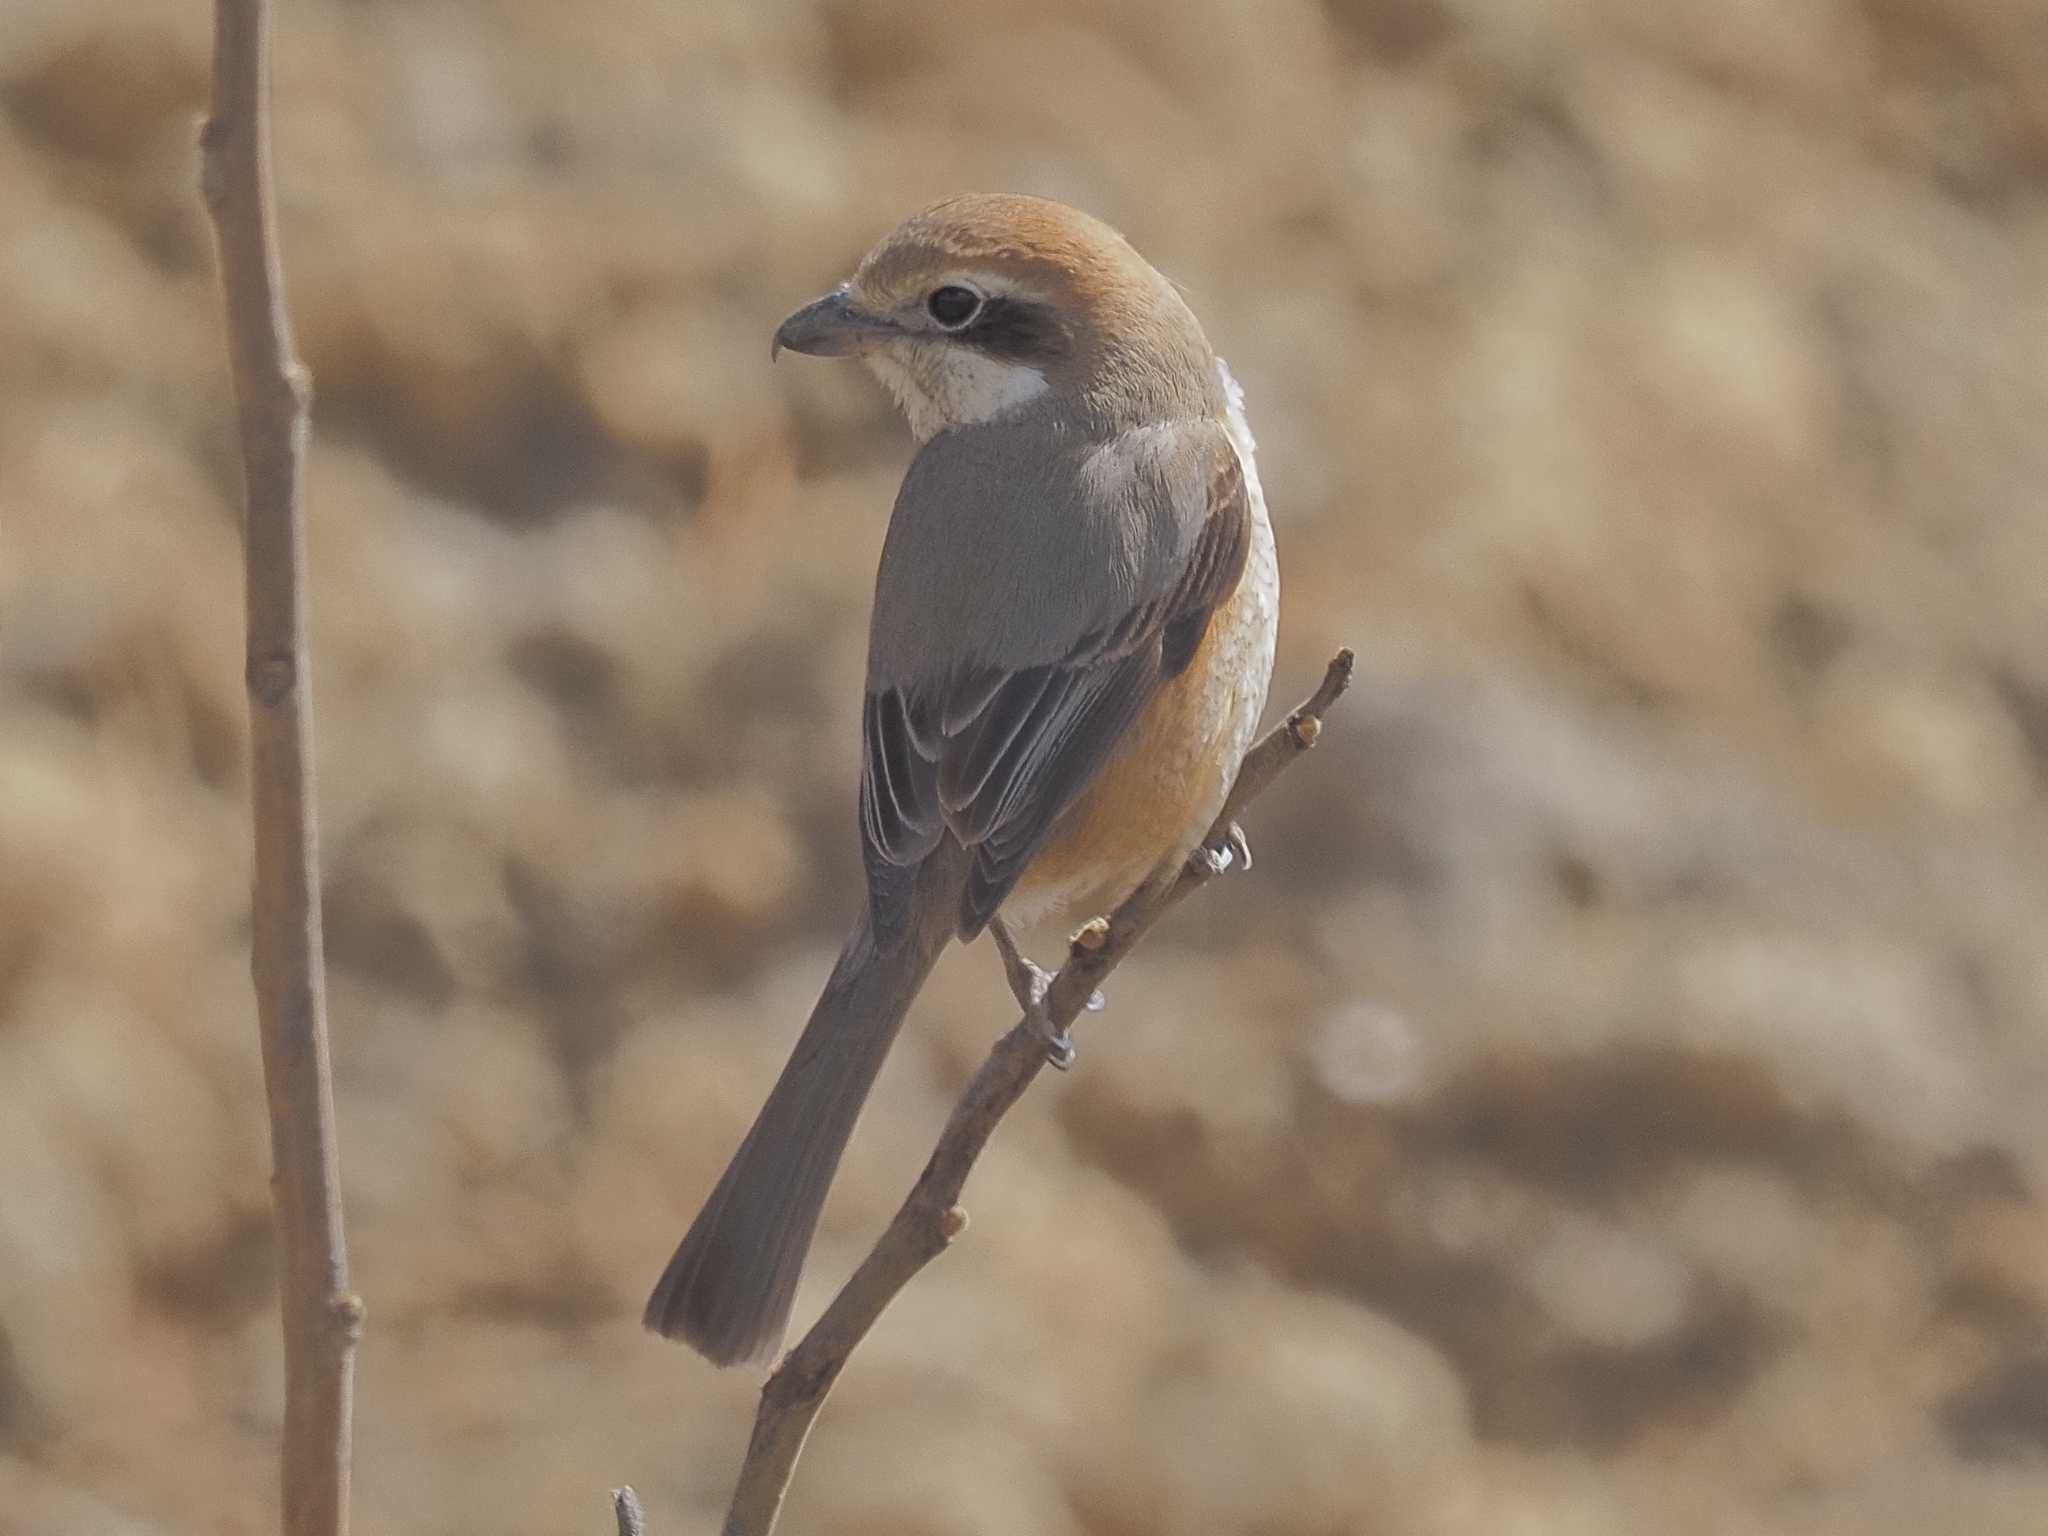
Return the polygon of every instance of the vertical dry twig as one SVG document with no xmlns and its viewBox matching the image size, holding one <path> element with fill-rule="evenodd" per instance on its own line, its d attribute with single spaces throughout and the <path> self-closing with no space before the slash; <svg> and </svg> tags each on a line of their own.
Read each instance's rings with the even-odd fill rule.
<svg viewBox="0 0 2048 1536">
<path fill-rule="evenodd" d="M 965 1228 L 966 1216 L 956 1203 L 971 1169 L 1005 1113 L 1019 1100 L 1047 1061 L 1043 1022 L 1024 1018 L 1000 1039 L 964 1090 L 920 1178 L 867 1257 L 765 1384 L 746 1456 L 724 1526 L 725 1536 L 769 1536 L 807 1436 L 847 1359 L 894 1297 Z M 1108 918 L 1084 926 L 1042 1001 L 1049 1022 L 1062 1032 L 1080 1016 L 1093 992 L 1166 911 L 1214 877 L 1223 866 L 1196 858 L 1165 891 L 1140 891 Z M 1319 738 L 1325 713 L 1349 687 L 1354 658 L 1347 648 L 1333 657 L 1316 692 L 1249 752 L 1207 842 L 1222 845 L 1240 813 Z"/>
<path fill-rule="evenodd" d="M 243 464 L 248 696 L 250 700 L 254 845 L 252 959 L 271 1132 L 286 1379 L 282 1483 L 284 1536 L 340 1536 L 347 1530 L 353 1352 L 362 1306 L 348 1288 L 328 1054 L 311 763 L 302 516 L 297 502 L 310 391 L 294 352 L 285 307 L 269 161 L 269 0 L 217 0 L 212 111 L 202 132 L 202 188 L 217 237 Z"/>
</svg>

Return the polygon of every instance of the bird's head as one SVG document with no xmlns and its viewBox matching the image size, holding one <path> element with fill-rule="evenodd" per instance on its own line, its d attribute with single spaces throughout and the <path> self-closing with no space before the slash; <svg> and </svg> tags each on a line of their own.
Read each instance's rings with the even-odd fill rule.
<svg viewBox="0 0 2048 1536">
<path fill-rule="evenodd" d="M 896 396 L 920 441 L 952 427 L 995 421 L 1046 397 L 1110 428 L 1214 412 L 1215 362 L 1201 329 L 1177 291 L 1111 227 L 1057 202 L 1024 196 L 973 194 L 950 198 L 909 217 L 866 256 L 846 284 L 792 314 L 776 332 L 775 350 L 859 357 Z"/>
</svg>

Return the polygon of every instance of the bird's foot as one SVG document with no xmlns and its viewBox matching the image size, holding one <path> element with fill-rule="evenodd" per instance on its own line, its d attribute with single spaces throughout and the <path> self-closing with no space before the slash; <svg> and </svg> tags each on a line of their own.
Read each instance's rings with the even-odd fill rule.
<svg viewBox="0 0 2048 1536">
<path fill-rule="evenodd" d="M 1008 983 L 1025 1016 L 1044 1041 L 1048 1064 L 1061 1071 L 1070 1068 L 1077 1054 L 1069 1032 L 1054 1026 L 1046 1002 L 1054 975 L 1022 954 L 999 915 L 990 921 L 989 931 L 1001 954 Z M 1090 998 L 1090 1010 L 1099 1006 L 1100 992 Z"/>
<path fill-rule="evenodd" d="M 1252 857 L 1247 836 L 1239 823 L 1232 821 L 1221 838 L 1215 845 L 1205 844 L 1197 848 L 1191 859 L 1209 876 L 1219 875 L 1233 868 L 1248 871 L 1252 868 Z"/>
</svg>

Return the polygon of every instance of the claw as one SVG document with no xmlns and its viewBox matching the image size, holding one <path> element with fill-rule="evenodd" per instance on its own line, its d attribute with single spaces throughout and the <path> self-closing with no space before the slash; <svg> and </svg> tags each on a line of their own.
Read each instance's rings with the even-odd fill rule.
<svg viewBox="0 0 2048 1536">
<path fill-rule="evenodd" d="M 1228 849 L 1235 855 L 1238 869 L 1248 872 L 1253 868 L 1252 854 L 1247 836 L 1241 824 L 1234 821 L 1229 824 L 1226 835 Z"/>
<path fill-rule="evenodd" d="M 1046 1006 L 1053 975 L 1022 954 L 999 916 L 990 922 L 989 931 L 1000 952 L 1011 989 L 1027 1019 L 1044 1041 L 1047 1063 L 1061 1072 L 1070 1069 L 1076 1057 L 1076 1050 L 1069 1034 L 1054 1027 Z M 1101 995 L 1097 991 L 1089 1001 L 1091 1010 L 1097 1007 Z"/>
<path fill-rule="evenodd" d="M 1233 868 L 1248 870 L 1252 868 L 1252 857 L 1248 839 L 1240 824 L 1232 821 L 1218 846 L 1203 845 L 1198 847 L 1191 857 L 1207 875 L 1213 876 L 1222 874 Z"/>
</svg>

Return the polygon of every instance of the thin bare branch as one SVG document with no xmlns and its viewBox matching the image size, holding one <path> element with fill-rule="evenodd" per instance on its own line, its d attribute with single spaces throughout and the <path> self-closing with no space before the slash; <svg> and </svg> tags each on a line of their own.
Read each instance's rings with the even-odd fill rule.
<svg viewBox="0 0 2048 1536">
<path fill-rule="evenodd" d="M 297 500 L 307 423 L 308 378 L 295 356 L 286 312 L 270 171 L 268 0 L 217 0 L 212 111 L 202 133 L 202 187 L 217 237 L 243 464 L 246 583 L 246 683 L 250 702 L 254 847 L 252 959 L 271 1132 L 286 1377 L 281 1523 L 285 1536 L 342 1536 L 347 1531 L 353 1352 L 363 1308 L 348 1288 L 327 1040 L 311 757 L 302 518 Z"/>
<path fill-rule="evenodd" d="M 1170 888 L 1141 890 L 1109 917 L 1086 924 L 1074 938 L 1065 963 L 1044 995 L 1045 1021 L 1022 1018 L 997 1042 L 956 1105 L 922 1174 L 871 1252 L 766 1383 L 742 1471 L 724 1527 L 725 1536 L 767 1536 L 772 1531 L 807 1435 L 848 1358 L 893 1298 L 965 1228 L 968 1219 L 957 1203 L 966 1179 L 1004 1114 L 1018 1101 L 1047 1061 L 1046 1022 L 1058 1033 L 1070 1028 L 1098 987 L 1166 911 L 1221 872 L 1222 864 L 1197 853 Z M 1319 738 L 1324 714 L 1349 687 L 1354 658 L 1348 649 L 1338 652 L 1313 695 L 1249 753 L 1206 843 L 1212 848 L 1226 843 L 1237 817 Z"/>
</svg>

